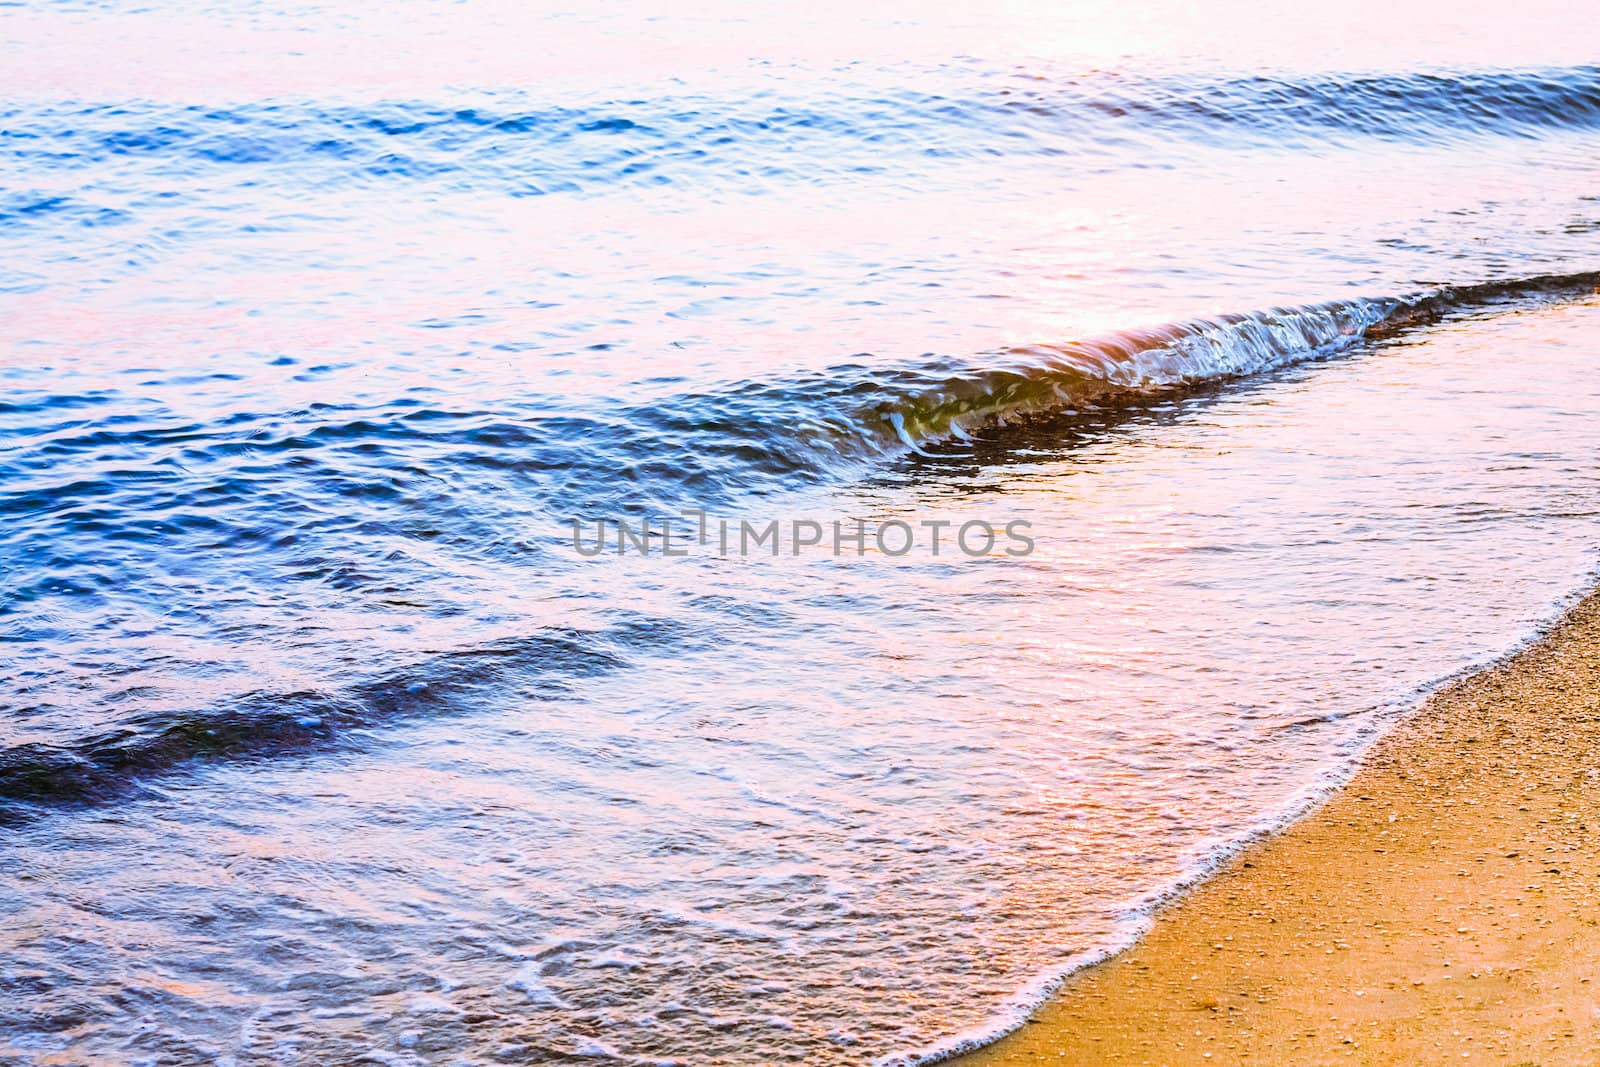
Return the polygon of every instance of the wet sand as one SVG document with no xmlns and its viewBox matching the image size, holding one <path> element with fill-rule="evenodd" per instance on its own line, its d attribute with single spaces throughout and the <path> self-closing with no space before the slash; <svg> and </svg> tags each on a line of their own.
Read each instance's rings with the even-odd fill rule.
<svg viewBox="0 0 1600 1067">
<path fill-rule="evenodd" d="M 1575 1064 L 1600 1064 L 1600 593 L 1576 607 L 1545 640 L 1505 663 L 1439 691 L 1422 710 L 1378 743 L 1350 785 L 1302 821 L 1234 858 L 1216 877 L 1159 915 L 1151 934 L 1130 950 L 1077 976 L 1027 1026 L 995 1045 L 958 1061 L 964 1067 L 1010 1064 L 1400 1063 Z"/>
</svg>

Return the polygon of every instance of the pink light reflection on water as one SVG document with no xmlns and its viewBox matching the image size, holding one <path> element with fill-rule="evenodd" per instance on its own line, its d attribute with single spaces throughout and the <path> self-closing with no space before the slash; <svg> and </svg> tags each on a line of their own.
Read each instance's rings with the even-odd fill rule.
<svg viewBox="0 0 1600 1067">
<path fill-rule="evenodd" d="M 406 95 L 451 86 L 523 86 L 645 84 L 753 62 L 828 66 L 848 59 L 880 63 L 938 61 L 960 55 L 1019 64 L 1064 63 L 1072 70 L 1115 69 L 1133 55 L 1180 66 L 1219 59 L 1244 67 L 1304 69 L 1442 64 L 1583 63 L 1593 59 L 1582 34 L 1551 34 L 1550 25 L 1583 25 L 1586 6 L 1561 0 L 1535 0 L 1484 33 L 1447 0 L 1306 5 L 1282 9 L 1263 19 L 1254 3 L 1009 2 L 984 5 L 898 2 L 863 8 L 836 0 L 816 5 L 710 2 L 671 6 L 626 2 L 583 5 L 477 0 L 471 4 L 347 2 L 329 8 L 288 5 L 272 11 L 192 3 L 179 8 L 130 13 L 96 9 L 67 12 L 7 12 L 0 30 L 10 60 L 0 78 L 0 90 L 11 96 L 236 100 L 297 93 Z"/>
</svg>

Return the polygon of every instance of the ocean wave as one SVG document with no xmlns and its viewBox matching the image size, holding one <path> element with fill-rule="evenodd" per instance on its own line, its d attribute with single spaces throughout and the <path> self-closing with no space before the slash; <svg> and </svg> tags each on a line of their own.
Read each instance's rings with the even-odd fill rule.
<svg viewBox="0 0 1600 1067">
<path fill-rule="evenodd" d="M 1369 297 L 1198 318 L 1156 326 L 1111 332 L 1077 341 L 1013 347 L 968 359 L 936 358 L 889 367 L 864 361 L 784 380 L 733 385 L 720 392 L 670 399 L 629 415 L 637 423 L 701 428 L 710 452 L 754 458 L 773 472 L 824 471 L 844 460 L 884 459 L 967 437 L 991 424 L 1085 409 L 1098 410 L 1168 391 L 1208 385 L 1342 352 L 1366 340 L 1377 339 L 1496 304 L 1588 293 L 1600 282 L 1600 271 L 1478 283 L 1399 295 Z M 702 413 L 698 424 L 687 416 L 690 411 Z"/>
<path fill-rule="evenodd" d="M 181 712 L 150 712 L 104 724 L 93 734 L 0 747 L 0 824 L 15 823 L 52 807 L 101 803 L 121 797 L 152 780 L 201 763 L 301 755 L 355 744 L 362 732 L 415 720 L 460 714 L 485 690 L 501 691 L 516 684 L 526 700 L 539 691 L 557 692 L 562 681 L 618 669 L 630 654 L 667 639 L 678 650 L 693 642 L 669 619 L 647 619 L 596 630 L 559 629 L 444 652 L 355 684 L 312 691 L 242 693 L 215 706 Z"/>
<path fill-rule="evenodd" d="M 422 182 L 450 192 L 494 192 L 509 196 L 586 195 L 688 186 L 699 196 L 720 188 L 762 194 L 787 183 L 824 184 L 856 181 L 866 175 L 910 177 L 945 163 L 1001 157 L 1088 158 L 1115 165 L 1119 153 L 1132 151 L 1137 165 L 1200 147 L 1309 149 L 1370 139 L 1419 143 L 1600 128 L 1600 66 L 1307 76 L 1145 75 L 1094 72 L 1066 77 L 984 68 L 903 72 L 897 84 L 851 82 L 851 72 L 839 72 L 837 90 L 800 94 L 782 70 L 737 91 L 555 102 L 512 90 L 463 94 L 460 100 L 389 100 L 358 105 L 287 99 L 216 105 L 70 101 L 0 108 L 0 156 L 20 168 L 53 171 L 95 170 L 101 190 L 118 169 L 187 175 L 195 170 L 225 182 L 230 172 L 268 172 L 285 185 L 325 190 L 333 183 Z M 54 219 L 87 226 L 117 225 L 138 205 L 97 203 L 57 191 L 20 188 L 0 202 L 0 220 L 15 227 Z M 904 87 L 931 82 L 951 86 L 937 94 Z"/>
<path fill-rule="evenodd" d="M 1485 135 L 1532 135 L 1540 131 L 1600 127 L 1600 66 L 1517 70 L 1455 71 L 1284 76 L 1268 74 L 1190 82 L 1104 74 L 1085 79 L 1063 94 L 1048 88 L 1026 90 L 1010 106 L 1049 116 L 1090 116 L 1125 124 L 1148 125 L 1177 135 L 1244 136 L 1254 145 L 1258 135 L 1270 135 L 1269 143 L 1283 144 L 1282 135 L 1304 133 L 1323 139 L 1375 138 L 1423 143 Z"/>
<path fill-rule="evenodd" d="M 879 442 L 897 440 L 913 451 L 922 443 L 963 434 L 990 421 L 1057 411 L 1078 404 L 1115 404 L 1119 398 L 1231 379 L 1337 353 L 1361 341 L 1382 338 L 1489 305 L 1544 296 L 1588 293 L 1600 282 L 1600 271 L 1447 287 L 1405 295 L 1362 298 L 1193 319 L 1152 328 L 1121 331 L 1067 344 L 1043 344 L 1005 350 L 997 361 L 941 378 L 939 369 L 906 375 L 892 395 L 859 417 L 858 425 Z"/>
<path fill-rule="evenodd" d="M 1063 342 L 1012 347 L 966 357 L 932 356 L 892 364 L 864 354 L 858 361 L 590 410 L 551 411 L 542 398 L 495 411 L 460 411 L 409 396 L 381 405 L 317 404 L 299 412 L 238 413 L 216 426 L 145 418 L 90 425 L 75 421 L 41 435 L 36 422 L 52 410 L 87 406 L 99 398 L 16 394 L 10 404 L 19 426 L 0 435 L 20 437 L 5 463 L 8 488 L 0 493 L 0 514 L 10 521 L 0 545 L 45 535 L 141 542 L 192 540 L 195 550 L 295 544 L 283 523 L 294 516 L 325 533 L 330 508 L 345 515 L 341 528 L 396 531 L 441 506 L 455 509 L 459 491 L 478 485 L 521 509 L 564 517 L 592 510 L 708 505 L 858 476 L 874 465 L 956 444 L 994 424 L 1111 408 L 1160 393 L 1213 384 L 1343 352 L 1371 340 L 1489 305 L 1593 291 L 1600 272 L 1510 280 L 1203 317 Z M 465 547 L 503 543 L 504 531 L 465 522 L 454 509 L 429 537 Z M 30 568 L 16 571 L 17 601 L 29 600 Z M 59 581 L 48 557 L 40 557 L 38 582 Z M 158 454 L 170 458 L 153 466 L 137 458 Z"/>
<path fill-rule="evenodd" d="M 1062 343 L 1011 348 L 963 360 L 931 359 L 890 368 L 866 362 L 620 407 L 606 417 L 450 412 L 410 400 L 386 412 L 319 405 L 310 425 L 280 416 L 237 414 L 221 425 L 66 422 L 42 436 L 23 432 L 40 415 L 91 408 L 97 398 L 17 393 L 0 414 L 0 435 L 11 438 L 0 505 L 12 592 L 0 612 L 15 639 L 68 640 L 52 604 L 67 593 L 163 620 L 169 582 L 143 573 L 163 560 L 226 556 L 232 576 L 319 590 L 344 603 L 405 604 L 415 580 L 397 546 L 413 540 L 471 555 L 513 555 L 548 566 L 553 558 L 532 527 L 512 529 L 515 514 L 563 518 L 561 510 L 713 502 L 851 476 L 915 454 L 960 454 L 994 427 L 1044 425 L 1088 411 L 1101 420 L 1167 395 L 1329 356 L 1455 315 L 1593 292 L 1600 271 L 1213 316 Z M 366 681 L 346 679 L 318 690 L 246 690 L 211 707 L 125 719 L 112 696 L 84 696 L 97 708 L 63 709 L 48 688 L 12 707 L 10 719 L 24 724 L 41 714 L 96 724 L 95 732 L 61 741 L 16 743 L 0 750 L 0 799 L 14 812 L 45 804 L 92 802 L 200 760 L 264 757 L 343 745 L 362 730 L 463 710 L 483 685 L 612 669 L 653 640 L 682 651 L 669 619 L 604 631 L 556 631 L 497 642 L 472 642 Z M 137 457 L 176 450 L 182 462 L 148 464 Z M 134 588 L 151 602 L 135 610 L 128 599 Z"/>
</svg>

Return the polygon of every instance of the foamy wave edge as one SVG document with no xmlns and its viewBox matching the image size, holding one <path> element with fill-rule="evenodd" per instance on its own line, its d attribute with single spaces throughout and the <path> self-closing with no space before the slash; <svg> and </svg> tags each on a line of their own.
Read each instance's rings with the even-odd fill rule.
<svg viewBox="0 0 1600 1067">
<path fill-rule="evenodd" d="M 1548 638 L 1579 603 L 1600 588 L 1600 566 L 1594 567 L 1579 588 L 1554 602 L 1549 612 L 1512 643 L 1433 680 L 1405 691 L 1379 706 L 1346 745 L 1345 758 L 1318 781 L 1305 787 L 1279 813 L 1261 817 L 1235 840 L 1213 844 L 1186 873 L 1166 887 L 1152 892 L 1122 914 L 1115 933 L 1098 944 L 1072 953 L 1062 963 L 1034 977 L 998 1005 L 987 1024 L 956 1033 L 919 1048 L 891 1053 L 874 1061 L 874 1067 L 919 1067 L 940 1063 L 991 1045 L 1019 1029 L 1078 972 L 1130 950 L 1150 931 L 1160 911 L 1212 879 L 1230 859 L 1304 819 L 1352 781 L 1371 746 L 1411 714 L 1419 712 L 1433 695 L 1464 679 L 1501 665 Z"/>
<path fill-rule="evenodd" d="M 925 446 L 1015 419 L 1112 406 L 1127 398 L 1229 380 L 1336 355 L 1365 341 L 1381 339 L 1475 309 L 1542 296 L 1572 296 L 1600 287 L 1600 270 L 1451 286 L 1396 296 L 1365 297 L 1192 319 L 1150 328 L 1119 331 L 1074 342 L 1013 347 L 988 355 L 978 366 L 904 369 L 884 382 L 872 405 L 850 419 L 869 451 L 922 453 Z"/>
</svg>

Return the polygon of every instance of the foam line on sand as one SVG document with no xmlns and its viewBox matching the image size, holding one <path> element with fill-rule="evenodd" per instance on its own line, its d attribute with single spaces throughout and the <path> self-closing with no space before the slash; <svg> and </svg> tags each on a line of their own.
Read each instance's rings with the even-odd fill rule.
<svg viewBox="0 0 1600 1067">
<path fill-rule="evenodd" d="M 1148 935 L 1133 948 L 1078 974 L 1018 1032 L 958 1062 L 967 1067 L 1019 1064 L 1474 1063 L 1547 1066 L 1600 1063 L 1600 593 L 1580 602 L 1545 638 L 1496 666 L 1448 685 L 1374 746 L 1350 783 L 1305 819 L 1234 857 L 1207 883 L 1161 912 Z"/>
</svg>

